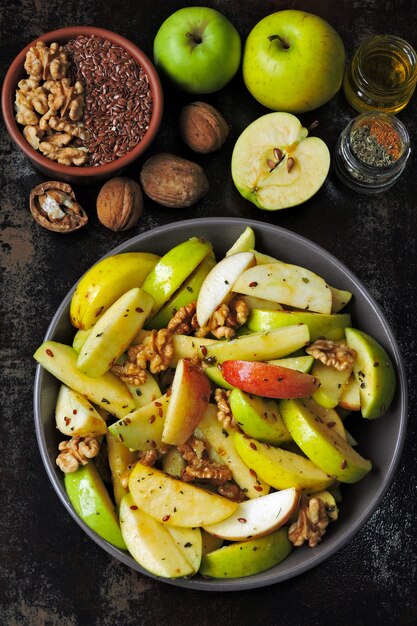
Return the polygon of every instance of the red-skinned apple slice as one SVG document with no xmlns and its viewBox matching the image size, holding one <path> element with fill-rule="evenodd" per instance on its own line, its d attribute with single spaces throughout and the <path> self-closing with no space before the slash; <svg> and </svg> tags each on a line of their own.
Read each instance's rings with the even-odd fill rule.
<svg viewBox="0 0 417 626">
<path fill-rule="evenodd" d="M 209 380 L 203 372 L 192 365 L 190 360 L 186 359 L 180 359 L 177 366 L 172 386 L 172 390 L 166 414 L 164 427 L 162 435 L 162 442 L 177 446 L 182 444 L 189 438 L 204 415 L 208 405 L 210 394 L 210 385 Z"/>
<path fill-rule="evenodd" d="M 294 488 L 289 488 L 284 490 L 275 492 L 255 499 L 242 502 L 233 514 L 224 520 L 204 527 L 207 532 L 224 539 L 234 541 L 240 541 L 267 535 L 285 524 L 290 518 L 299 504 L 300 491 Z"/>
<path fill-rule="evenodd" d="M 309 397 L 317 388 L 319 384 L 318 380 L 311 375 L 287 368 L 263 362 L 259 362 L 238 360 L 229 360 L 222 363 L 222 374 L 226 381 L 232 385 L 248 393 L 271 398 L 300 398 Z"/>
</svg>

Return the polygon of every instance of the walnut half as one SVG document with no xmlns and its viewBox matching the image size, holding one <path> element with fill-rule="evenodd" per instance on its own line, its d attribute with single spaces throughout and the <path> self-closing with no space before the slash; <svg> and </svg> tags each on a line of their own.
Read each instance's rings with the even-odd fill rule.
<svg viewBox="0 0 417 626">
<path fill-rule="evenodd" d="M 30 208 L 32 215 L 37 223 L 46 228 L 55 232 L 64 233 L 72 232 L 87 224 L 88 220 L 88 216 L 75 199 L 75 195 L 70 185 L 62 182 L 54 181 L 49 181 L 39 185 L 32 190 L 30 194 Z"/>
</svg>

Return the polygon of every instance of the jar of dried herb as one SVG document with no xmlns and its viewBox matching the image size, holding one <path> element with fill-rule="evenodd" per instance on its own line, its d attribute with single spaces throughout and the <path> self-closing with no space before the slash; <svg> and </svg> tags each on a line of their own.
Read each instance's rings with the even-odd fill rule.
<svg viewBox="0 0 417 626">
<path fill-rule="evenodd" d="M 403 171 L 410 153 L 410 140 L 406 127 L 398 118 L 374 111 L 360 115 L 350 122 L 341 134 L 337 143 L 334 162 L 336 171 L 340 179 L 346 184 L 357 191 L 368 193 L 374 193 L 381 192 L 391 187 L 397 180 Z"/>
</svg>

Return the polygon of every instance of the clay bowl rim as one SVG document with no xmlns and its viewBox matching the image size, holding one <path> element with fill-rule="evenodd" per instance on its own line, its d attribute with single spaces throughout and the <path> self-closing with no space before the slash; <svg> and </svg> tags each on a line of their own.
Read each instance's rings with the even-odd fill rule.
<svg viewBox="0 0 417 626">
<path fill-rule="evenodd" d="M 97 177 L 110 176 L 125 168 L 140 157 L 153 141 L 159 129 L 163 113 L 163 92 L 159 76 L 152 62 L 142 49 L 128 39 L 112 31 L 96 27 L 84 26 L 72 26 L 51 31 L 38 37 L 25 46 L 12 62 L 6 74 L 3 84 L 1 98 L 2 113 L 7 130 L 15 143 L 32 162 L 42 170 L 48 169 L 56 172 L 57 176 L 75 176 L 80 179 L 89 179 Z M 49 44 L 55 41 L 61 44 L 80 35 L 93 35 L 106 39 L 124 48 L 141 66 L 147 75 L 152 95 L 152 113 L 149 127 L 141 141 L 126 155 L 115 160 L 110 163 L 96 166 L 71 166 L 59 164 L 44 156 L 31 147 L 24 137 L 15 119 L 14 102 L 14 95 L 18 82 L 23 76 L 23 68 L 26 52 L 39 41 Z"/>
</svg>

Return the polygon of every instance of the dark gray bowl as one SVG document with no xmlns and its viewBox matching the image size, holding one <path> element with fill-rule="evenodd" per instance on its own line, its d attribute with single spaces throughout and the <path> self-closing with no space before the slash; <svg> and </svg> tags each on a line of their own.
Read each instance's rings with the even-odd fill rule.
<svg viewBox="0 0 417 626">
<path fill-rule="evenodd" d="M 206 580 L 197 576 L 190 579 L 161 580 L 177 586 L 212 591 L 240 590 L 271 585 L 305 572 L 331 556 L 352 538 L 368 520 L 386 492 L 393 478 L 400 456 L 406 432 L 407 406 L 407 385 L 404 367 L 396 340 L 380 308 L 359 281 L 345 266 L 329 253 L 308 240 L 282 228 L 256 221 L 227 218 L 213 218 L 182 221 L 155 229 L 135 237 L 113 250 L 110 254 L 131 251 L 145 251 L 163 254 L 170 248 L 192 236 L 202 236 L 212 241 L 219 260 L 247 225 L 255 230 L 257 249 L 288 262 L 304 266 L 322 276 L 333 286 L 351 291 L 354 295 L 349 308 L 355 326 L 374 336 L 388 351 L 396 368 L 397 380 L 397 391 L 389 411 L 379 420 L 369 421 L 353 415 L 347 426 L 357 440 L 360 453 L 373 461 L 373 470 L 359 484 L 343 486 L 343 500 L 341 504 L 339 520 L 330 526 L 321 544 L 313 549 L 304 546 L 294 550 L 290 556 L 279 565 L 265 572 L 245 578 L 225 580 Z M 141 573 L 153 577 L 139 566 L 128 553 L 114 547 L 89 529 L 72 508 L 63 486 L 63 477 L 55 463 L 59 434 L 55 427 L 54 410 L 59 382 L 38 365 L 34 388 L 35 427 L 41 455 L 49 478 L 60 499 L 70 514 L 89 536 L 112 556 Z M 69 323 L 69 306 L 75 286 L 65 298 L 53 318 L 45 338 L 68 343 L 72 341 L 74 330 Z"/>
</svg>

